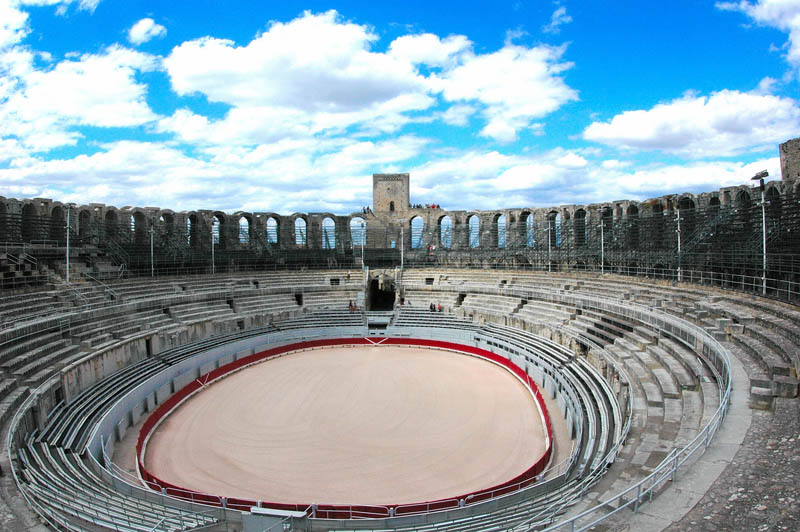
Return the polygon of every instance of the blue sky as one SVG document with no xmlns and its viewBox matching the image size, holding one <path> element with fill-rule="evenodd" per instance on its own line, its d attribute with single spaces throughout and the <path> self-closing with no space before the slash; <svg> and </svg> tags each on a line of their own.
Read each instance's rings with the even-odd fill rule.
<svg viewBox="0 0 800 532">
<path fill-rule="evenodd" d="M 252 2 L 238 1 L 0 0 L 0 195 L 166 208 L 350 213 L 371 201 L 371 173 L 411 172 L 412 203 L 438 203 L 450 209 L 487 209 L 640 199 L 671 193 L 700 192 L 743 183 L 762 168 L 779 180 L 777 143 L 800 135 L 800 0 L 632 2 L 557 1 L 435 2 Z"/>
</svg>

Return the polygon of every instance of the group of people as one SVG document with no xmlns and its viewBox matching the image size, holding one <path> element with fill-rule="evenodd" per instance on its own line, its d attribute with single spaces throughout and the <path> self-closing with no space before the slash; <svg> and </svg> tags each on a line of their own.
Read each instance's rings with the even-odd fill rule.
<svg viewBox="0 0 800 532">
<path fill-rule="evenodd" d="M 430 312 L 441 312 L 443 311 L 443 307 L 440 303 L 437 305 L 432 302 L 431 301 L 429 308 Z"/>
<path fill-rule="evenodd" d="M 366 206 L 362 207 L 362 213 L 365 214 L 372 214 L 372 211 L 370 207 L 369 206 Z"/>
<path fill-rule="evenodd" d="M 349 310 L 350 312 L 354 312 L 358 310 L 358 308 L 356 304 L 353 300 L 350 300 L 349 303 Z"/>
<path fill-rule="evenodd" d="M 439 209 L 441 208 L 439 204 L 414 204 L 413 203 L 412 208 L 422 209 L 420 208 L 433 209 Z"/>
</svg>

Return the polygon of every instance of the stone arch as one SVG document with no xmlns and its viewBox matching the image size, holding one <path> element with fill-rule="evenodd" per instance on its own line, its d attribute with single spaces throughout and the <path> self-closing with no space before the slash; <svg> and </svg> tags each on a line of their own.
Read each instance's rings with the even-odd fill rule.
<svg viewBox="0 0 800 532">
<path fill-rule="evenodd" d="M 501 213 L 495 215 L 493 218 L 493 225 L 492 229 L 493 243 L 494 247 L 501 249 L 506 248 L 507 242 L 507 226 L 508 224 L 506 215 Z"/>
<path fill-rule="evenodd" d="M 65 211 L 61 206 L 57 205 L 53 207 L 50 213 L 49 228 L 49 234 L 48 239 L 56 241 L 61 241 L 65 240 L 66 232 L 66 220 Z M 70 225 L 73 226 L 73 219 L 70 220 Z"/>
<path fill-rule="evenodd" d="M 77 221 L 78 237 L 82 240 L 88 240 L 91 236 L 91 231 L 92 215 L 90 210 L 86 209 L 81 209 L 77 215 Z"/>
<path fill-rule="evenodd" d="M 7 212 L 7 208 L 5 202 L 5 198 L 0 197 L 0 241 L 6 242 L 15 240 L 11 235 L 9 220 Z"/>
<path fill-rule="evenodd" d="M 356 216 L 351 218 L 349 223 L 352 246 L 354 247 L 367 246 L 367 224 L 364 218 Z"/>
<path fill-rule="evenodd" d="M 197 249 L 201 247 L 202 238 L 201 219 L 200 215 L 196 213 L 190 213 L 187 219 L 187 242 L 192 249 Z"/>
<path fill-rule="evenodd" d="M 453 219 L 448 215 L 444 215 L 439 218 L 437 223 L 439 239 L 439 245 L 445 249 L 449 249 L 452 247 L 453 237 Z"/>
<path fill-rule="evenodd" d="M 735 202 L 737 207 L 742 208 L 750 208 L 751 204 L 751 198 L 749 193 L 746 189 L 742 189 L 737 192 L 735 198 Z"/>
<path fill-rule="evenodd" d="M 139 245 L 142 245 L 149 241 L 148 233 L 149 233 L 148 221 L 146 215 L 142 211 L 136 210 L 131 217 L 131 226 L 135 243 Z"/>
<path fill-rule="evenodd" d="M 218 247 L 222 249 L 226 249 L 226 235 L 227 225 L 226 227 L 227 218 L 222 212 L 215 212 L 211 218 L 211 234 L 212 242 Z"/>
<path fill-rule="evenodd" d="M 336 249 L 336 224 L 334 219 L 330 216 L 325 216 L 322 221 L 321 226 L 321 244 L 323 249 Z"/>
<path fill-rule="evenodd" d="M 478 248 L 480 245 L 480 220 L 479 215 L 473 214 L 468 216 L 467 220 L 468 234 L 468 248 Z"/>
<path fill-rule="evenodd" d="M 104 223 L 104 230 L 106 238 L 116 238 L 118 231 L 119 218 L 118 213 L 113 208 L 106 211 L 103 219 Z"/>
<path fill-rule="evenodd" d="M 239 217 L 237 225 L 238 227 L 238 243 L 244 245 L 248 245 L 251 240 L 251 233 L 252 221 L 247 215 L 243 215 Z"/>
<path fill-rule="evenodd" d="M 588 241 L 587 230 L 588 224 L 586 223 L 587 213 L 583 208 L 580 208 L 575 211 L 573 224 L 575 237 L 575 243 L 577 247 L 584 247 Z"/>
<path fill-rule="evenodd" d="M 40 220 L 35 206 L 29 203 L 23 205 L 21 221 L 21 232 L 23 241 L 28 242 L 40 239 L 39 231 L 40 225 Z"/>
<path fill-rule="evenodd" d="M 536 227 L 534 214 L 528 211 L 524 211 L 521 216 L 521 225 L 524 231 L 524 237 L 525 247 L 534 248 L 536 243 L 535 231 Z"/>
<path fill-rule="evenodd" d="M 722 205 L 718 196 L 712 196 L 709 200 L 709 207 L 713 209 L 717 209 Z"/>
<path fill-rule="evenodd" d="M 416 249 L 422 246 L 425 226 L 424 219 L 420 216 L 415 216 L 409 221 L 410 235 L 410 245 L 411 249 Z"/>
<path fill-rule="evenodd" d="M 308 222 L 304 216 L 296 216 L 293 223 L 294 235 L 294 244 L 298 247 L 306 247 L 308 243 L 307 236 L 308 226 Z"/>
<path fill-rule="evenodd" d="M 562 216 L 560 212 L 554 210 L 549 212 L 547 216 L 548 222 L 548 236 L 551 247 L 560 248 L 562 241 L 562 237 L 561 233 L 562 225 Z"/>
<path fill-rule="evenodd" d="M 279 219 L 275 216 L 269 215 L 266 219 L 265 227 L 266 239 L 267 243 L 271 245 L 278 245 L 280 242 L 280 223 Z"/>
<path fill-rule="evenodd" d="M 626 212 L 627 218 L 627 226 L 628 232 L 627 237 L 629 248 L 638 249 L 639 247 L 639 209 L 637 205 L 629 205 Z"/>
</svg>

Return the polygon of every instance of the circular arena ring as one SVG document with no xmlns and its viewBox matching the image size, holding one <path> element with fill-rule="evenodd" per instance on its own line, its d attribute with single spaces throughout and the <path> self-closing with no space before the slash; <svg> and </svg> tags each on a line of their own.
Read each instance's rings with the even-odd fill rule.
<svg viewBox="0 0 800 532">
<path fill-rule="evenodd" d="M 71 363 L 17 404 L 7 443 L 12 473 L 24 498 L 48 524 L 57 529 L 84 530 L 98 526 L 120 530 L 176 530 L 236 523 L 248 530 L 399 530 L 567 530 L 588 528 L 603 520 L 624 519 L 623 511 L 637 510 L 693 464 L 711 442 L 727 411 L 731 387 L 729 352 L 710 333 L 681 317 L 601 291 L 552 289 L 539 282 L 545 275 L 508 283 L 474 282 L 465 294 L 463 282 L 426 290 L 425 271 L 404 277 L 406 305 L 393 311 L 390 323 L 372 327 L 369 314 L 346 310 L 347 295 L 342 291 L 343 310 L 314 309 L 245 320 L 237 315 L 226 321 L 185 322 L 183 328 L 144 333 L 100 349 Z M 501 482 L 439 498 L 376 504 L 327 504 L 313 500 L 271 503 L 230 493 L 209 493 L 167 481 L 150 469 L 145 452 L 149 439 L 168 414 L 213 382 L 227 379 L 234 372 L 301 349 L 320 349 L 335 345 L 370 345 L 374 343 L 424 346 L 476 356 L 507 369 L 542 406 L 545 399 L 552 406 L 540 409 L 548 437 L 545 452 L 521 472 Z M 117 462 L 117 457 L 134 440 L 136 475 Z M 426 305 L 433 296 L 436 300 L 461 299 L 446 312 L 430 313 Z M 154 311 L 147 302 L 120 307 L 119 314 L 133 315 Z M 214 305 L 229 294 L 192 295 L 192 304 Z M 331 299 L 338 291 L 323 273 L 313 286 L 327 286 Z M 553 436 L 551 418 L 558 418 L 566 436 Z M 169 304 L 186 305 L 187 298 Z"/>
<path fill-rule="evenodd" d="M 457 508 L 464 505 L 465 501 L 478 502 L 519 490 L 533 484 L 549 464 L 552 450 L 552 430 L 546 406 L 538 388 L 529 375 L 506 358 L 486 350 L 444 341 L 406 339 L 386 337 L 377 342 L 368 338 L 326 339 L 300 342 L 272 348 L 232 361 L 198 377 L 175 393 L 166 401 L 157 407 L 140 429 L 137 444 L 137 463 L 141 477 L 148 486 L 157 491 L 165 491 L 168 495 L 189 500 L 204 500 L 211 504 L 247 511 L 254 507 L 259 507 L 295 511 L 305 511 L 310 507 L 314 517 L 328 519 L 382 518 Z M 296 364 L 286 371 L 301 374 L 306 384 L 291 383 L 301 387 L 302 394 L 297 394 L 297 404 L 289 407 L 300 416 L 312 417 L 308 433 L 302 432 L 296 439 L 291 439 L 288 445 L 298 445 L 301 440 L 313 438 L 315 432 L 330 431 L 335 424 L 344 424 L 344 433 L 332 437 L 330 442 L 323 440 L 325 445 L 336 447 L 348 447 L 337 455 L 342 464 L 332 464 L 334 472 L 326 483 L 330 487 L 334 482 L 346 493 L 348 488 L 360 494 L 346 504 L 303 503 L 263 502 L 259 498 L 226 497 L 193 491 L 158 478 L 147 466 L 145 454 L 148 444 L 152 446 L 152 438 L 161 424 L 169 419 L 170 415 L 200 393 L 207 393 L 206 388 L 238 372 L 252 366 L 309 350 L 334 349 L 333 354 L 325 354 L 326 358 L 344 359 L 352 364 L 353 360 L 341 352 L 343 347 L 364 352 L 369 348 L 385 351 L 394 346 L 425 348 L 414 352 L 422 361 L 434 359 L 434 353 L 424 354 L 429 350 L 439 350 L 471 356 L 475 359 L 486 361 L 504 369 L 524 387 L 524 393 L 532 399 L 541 427 L 537 427 L 529 421 L 519 426 L 504 427 L 500 419 L 493 425 L 490 416 L 498 417 L 505 413 L 514 421 L 531 417 L 520 414 L 525 411 L 530 411 L 530 405 L 519 404 L 519 394 L 515 393 L 513 402 L 506 397 L 498 397 L 498 392 L 513 387 L 507 378 L 499 379 L 497 374 L 489 372 L 485 364 L 470 367 L 471 374 L 455 364 L 449 359 L 443 370 L 450 372 L 449 379 L 460 379 L 463 387 L 463 382 L 478 381 L 482 373 L 486 382 L 483 390 L 461 389 L 461 393 L 456 400 L 466 403 L 471 410 L 458 411 L 454 408 L 444 411 L 436 411 L 434 402 L 447 400 L 446 396 L 437 398 L 436 393 L 458 393 L 458 382 L 453 380 L 446 390 L 433 389 L 431 399 L 415 410 L 392 410 L 388 419 L 362 424 L 355 424 L 348 416 L 348 412 L 334 410 L 322 412 L 315 416 L 312 408 L 321 408 L 324 402 L 331 399 L 323 395 L 320 401 L 310 406 L 306 404 L 312 390 L 302 388 L 320 379 L 307 365 L 316 361 L 320 364 L 318 356 L 302 364 Z M 233 456 L 225 457 L 237 452 L 246 452 L 241 443 L 236 441 L 236 435 L 219 435 L 219 439 L 231 437 L 230 447 L 220 451 L 218 440 L 211 444 L 218 436 L 212 429 L 203 436 L 188 435 L 187 440 L 200 439 L 183 444 L 180 449 L 170 449 L 173 439 L 180 438 L 173 430 L 164 435 L 159 450 L 166 455 L 159 462 L 161 467 L 171 466 L 173 462 L 181 459 L 173 455 L 193 451 L 202 457 L 213 455 L 211 447 L 217 447 L 217 452 L 223 455 L 219 459 L 226 464 L 219 470 L 203 460 L 191 472 L 181 476 L 179 470 L 171 473 L 187 479 L 195 479 L 199 476 L 206 482 L 221 478 L 232 489 L 243 489 L 242 484 L 248 483 L 248 479 L 255 476 L 260 464 L 247 461 L 256 460 L 265 453 L 264 446 L 255 441 L 251 454 L 240 458 L 242 469 L 238 474 L 233 471 Z M 500 482 L 464 493 L 450 493 L 448 497 L 425 501 L 407 501 L 400 504 L 365 504 L 363 498 L 375 497 L 374 492 L 379 489 L 391 494 L 399 490 L 395 484 L 411 485 L 412 490 L 401 497 L 413 499 L 414 493 L 422 491 L 423 487 L 412 488 L 418 483 L 427 482 L 435 494 L 444 488 L 435 486 L 437 481 L 458 475 L 459 469 L 468 469 L 463 473 L 465 480 L 474 477 L 494 477 L 512 465 L 524 469 L 517 474 Z M 283 472 L 284 482 L 302 483 L 295 488 L 300 497 L 307 496 L 310 489 L 326 494 L 332 491 L 316 484 L 320 482 L 318 470 L 324 467 L 328 461 L 335 460 L 337 456 L 325 455 L 318 457 L 326 449 L 322 448 L 312 448 L 312 452 L 300 458 L 298 452 L 283 452 L 280 461 L 294 465 Z M 388 398 L 377 392 L 381 388 L 390 387 L 388 376 L 379 374 L 371 376 L 376 382 L 366 397 L 360 397 L 355 400 L 383 403 L 373 413 L 380 414 Z M 405 395 L 417 395 L 434 386 L 436 381 L 429 379 L 422 381 L 417 380 L 423 375 L 415 374 L 399 383 L 412 388 L 390 390 Z M 398 425 L 398 419 L 413 417 L 413 426 L 393 436 L 401 438 L 400 442 L 390 442 L 378 437 L 377 431 L 387 431 L 389 427 Z M 212 403 L 207 402 L 194 408 L 190 416 L 202 416 L 199 425 L 206 425 L 215 414 Z M 347 383 L 343 375 L 341 381 L 321 392 L 315 390 L 314 394 L 352 394 L 354 390 L 343 388 L 356 382 Z M 479 411 L 477 401 L 468 401 L 470 394 L 498 404 L 505 412 L 498 408 L 485 409 L 482 416 Z M 393 465 L 394 471 L 383 462 L 394 462 L 393 454 L 416 456 L 417 464 L 401 462 Z M 258 434 L 259 438 L 282 438 L 281 429 L 296 430 L 294 425 L 273 426 L 272 434 Z M 521 428 L 532 432 L 537 428 L 541 429 L 536 442 L 527 437 L 523 439 L 517 438 Z M 254 420 L 250 419 L 247 427 L 236 425 L 242 434 L 247 431 L 248 438 L 254 438 Z M 473 437 L 475 444 L 460 450 L 456 447 L 459 443 L 458 438 Z M 420 429 L 433 432 L 431 443 L 422 447 L 418 443 L 428 435 L 416 433 Z M 435 474 L 426 474 L 426 469 L 439 467 L 447 461 L 453 462 L 451 466 Z M 228 395 L 232 405 L 243 399 L 245 411 L 251 410 L 247 405 L 252 399 Z M 193 467 L 194 455 L 191 459 L 183 460 L 174 469 Z M 369 460 L 366 454 L 377 447 L 376 460 Z M 223 410 L 216 414 L 222 418 L 232 416 L 232 412 Z M 402 373 L 402 368 L 398 362 L 391 367 L 395 373 Z M 276 497 L 284 497 L 279 486 L 272 489 Z M 258 490 L 262 481 L 255 477 L 252 489 Z M 281 474 L 281 468 L 271 465 L 272 475 Z M 391 358 L 387 354 L 379 353 L 370 358 Z M 227 388 L 245 385 L 243 378 Z M 322 426 L 325 417 L 333 418 L 333 423 Z M 457 425 L 468 419 L 470 423 L 463 429 Z M 264 379 L 266 367 L 261 367 L 260 378 Z M 281 404 L 276 400 L 280 408 L 287 408 L 286 401 Z M 495 448 L 483 446 L 493 441 Z M 434 416 L 421 423 L 419 418 Z M 521 455 L 514 464 L 514 454 Z M 364 412 L 357 412 L 354 416 L 363 416 Z M 309 481 L 303 483 L 303 477 L 310 477 Z M 449 435 L 446 431 L 455 431 L 455 435 Z M 472 385 L 477 389 L 480 383 L 476 382 Z M 331 364 L 343 364 L 332 360 Z M 530 450 L 536 450 L 532 458 Z M 422 367 L 423 372 L 430 367 Z M 298 412 L 302 406 L 304 413 Z M 340 498 L 347 497 L 339 493 Z M 373 360 L 372 365 L 379 364 Z M 304 462 L 314 460 L 311 464 Z M 347 478 L 348 470 L 351 478 Z M 365 359 L 364 353 L 359 354 Z M 376 473 L 369 472 L 376 469 Z"/>
</svg>

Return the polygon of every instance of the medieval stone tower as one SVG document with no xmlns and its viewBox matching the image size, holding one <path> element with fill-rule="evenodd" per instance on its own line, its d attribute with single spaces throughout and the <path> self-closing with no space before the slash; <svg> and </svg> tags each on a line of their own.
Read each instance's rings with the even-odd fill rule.
<svg viewBox="0 0 800 532">
<path fill-rule="evenodd" d="M 793 186 L 795 183 L 800 182 L 800 138 L 794 138 L 780 145 L 779 149 L 780 153 L 780 160 L 782 179 L 786 184 L 787 187 Z"/>
<path fill-rule="evenodd" d="M 373 174 L 373 208 L 375 212 L 406 212 L 410 208 L 409 173 L 401 173 L 399 174 Z"/>
</svg>

